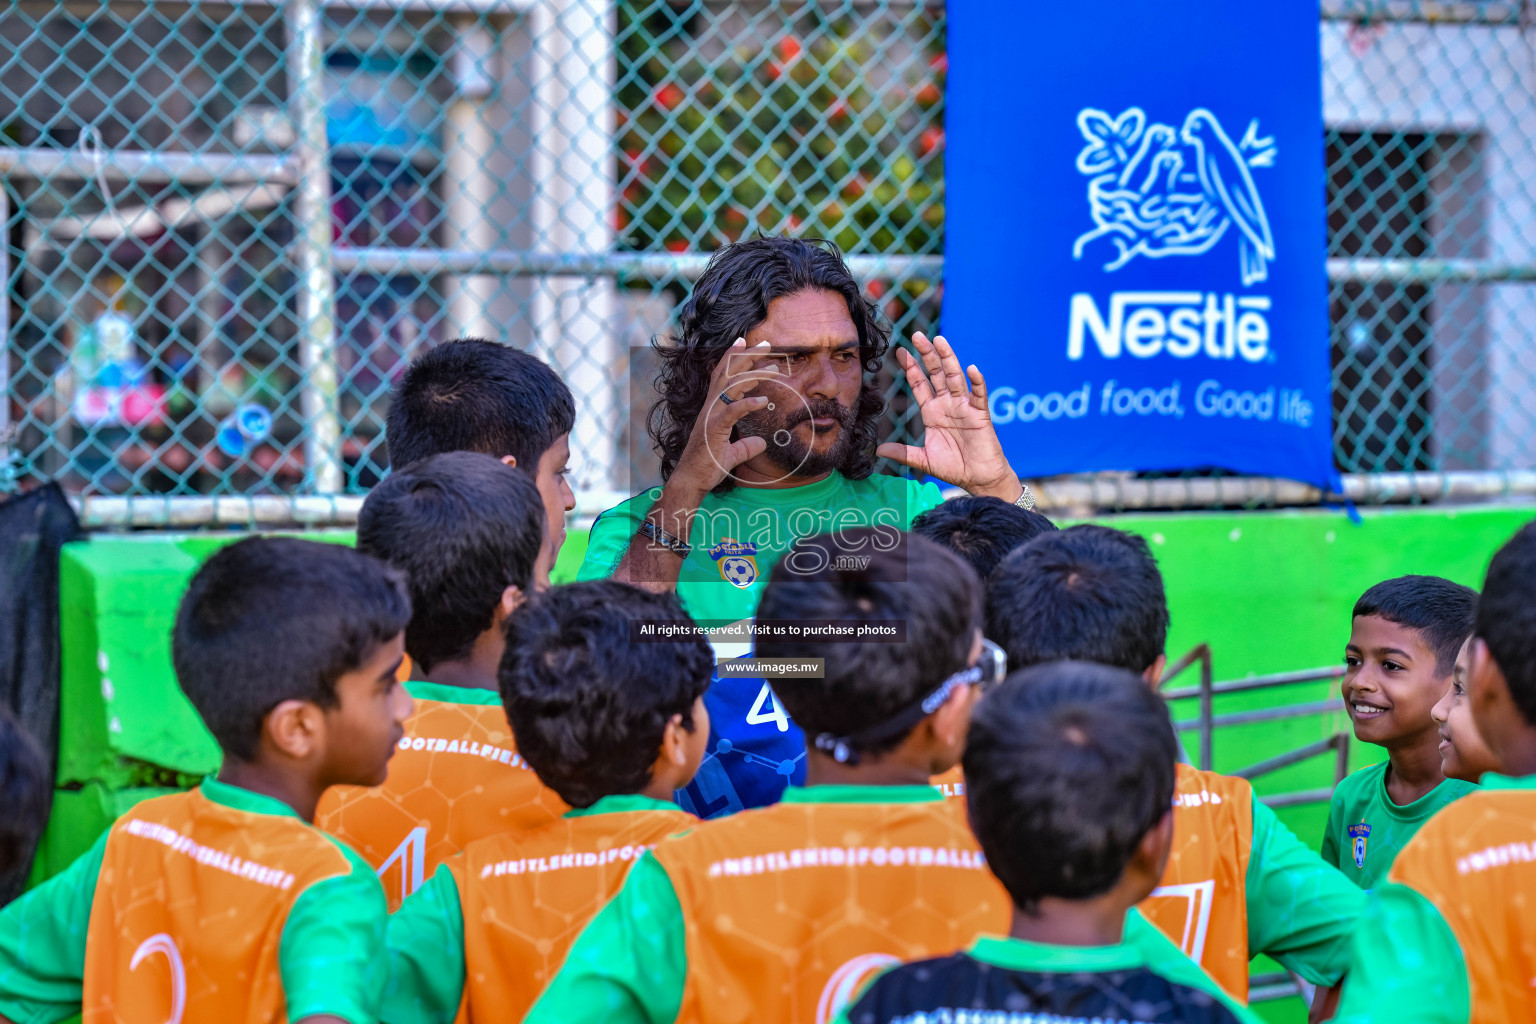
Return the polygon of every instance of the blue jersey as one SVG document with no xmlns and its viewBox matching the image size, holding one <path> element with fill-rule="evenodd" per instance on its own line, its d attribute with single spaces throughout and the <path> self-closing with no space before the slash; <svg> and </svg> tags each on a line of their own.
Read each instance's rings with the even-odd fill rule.
<svg viewBox="0 0 1536 1024">
<path fill-rule="evenodd" d="M 703 698 L 710 717 L 710 736 L 707 754 L 693 782 L 676 793 L 677 803 L 700 818 L 718 817 L 745 809 L 777 803 L 787 786 L 804 784 L 806 743 L 803 732 L 785 713 L 765 678 L 721 678 L 717 675 Z"/>
</svg>

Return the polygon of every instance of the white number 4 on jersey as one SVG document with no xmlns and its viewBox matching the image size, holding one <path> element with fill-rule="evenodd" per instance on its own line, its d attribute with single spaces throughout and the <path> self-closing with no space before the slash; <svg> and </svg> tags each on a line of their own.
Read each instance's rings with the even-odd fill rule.
<svg viewBox="0 0 1536 1024">
<path fill-rule="evenodd" d="M 772 723 L 776 725 L 779 732 L 788 732 L 789 720 L 773 692 L 769 683 L 765 681 L 752 707 L 745 718 L 746 724 L 759 724 Z M 768 710 L 764 711 L 767 704 Z"/>
</svg>

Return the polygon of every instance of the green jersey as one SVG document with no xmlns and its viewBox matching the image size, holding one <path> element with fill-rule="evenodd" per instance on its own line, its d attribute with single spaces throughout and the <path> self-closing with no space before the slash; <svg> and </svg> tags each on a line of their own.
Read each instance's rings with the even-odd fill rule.
<svg viewBox="0 0 1536 1024">
<path fill-rule="evenodd" d="M 1371 889 L 1386 876 L 1398 853 L 1426 821 L 1444 807 L 1477 788 L 1474 784 L 1448 778 L 1424 796 L 1406 805 L 1394 804 L 1386 790 L 1387 761 L 1358 770 L 1341 782 L 1333 793 L 1327 825 L 1321 848 L 1322 857 L 1363 889 Z"/>
<path fill-rule="evenodd" d="M 69 868 L 0 911 L 0 1015 L 20 1024 L 51 1024 L 87 1009 L 89 1016 L 115 1016 L 114 1004 L 149 1011 L 158 999 L 184 1004 L 186 1019 L 231 1021 L 334 1016 L 354 1024 L 375 1022 L 388 971 L 383 949 L 387 914 L 383 890 L 372 868 L 342 843 L 301 821 L 286 803 L 209 778 L 196 790 L 144 802 L 129 812 Z M 151 952 L 156 970 L 140 965 Z"/>
<path fill-rule="evenodd" d="M 1110 946 L 1062 946 L 987 936 L 980 937 L 964 953 L 892 967 L 878 976 L 838 1018 L 836 1024 L 908 1024 L 919 1021 L 1122 1021 L 1131 1015 L 1140 1024 L 1257 1024 L 1260 1018 L 1230 996 L 1133 908 L 1127 916 L 1121 943 Z"/>
<path fill-rule="evenodd" d="M 480 839 L 449 860 L 391 916 L 388 931 L 390 982 L 380 1019 L 387 1024 L 452 1024 L 454 1020 L 507 1018 L 519 1022 L 580 931 L 621 884 L 634 858 L 666 835 L 697 823 L 674 804 L 632 794 L 604 796 L 588 808 L 569 810 L 563 819 L 537 828 Z"/>
<path fill-rule="evenodd" d="M 692 550 L 680 569 L 676 591 L 694 619 L 732 622 L 753 616 L 770 568 L 798 537 L 868 526 L 887 526 L 892 532 L 906 530 L 913 518 L 943 502 L 937 485 L 891 475 L 875 475 L 856 481 L 835 472 L 821 481 L 797 487 L 775 488 L 737 487 L 722 495 L 707 494 L 692 522 L 687 540 Z M 602 513 L 592 526 L 586 557 L 577 573 L 579 581 L 611 577 L 662 490 L 653 487 Z M 860 552 L 850 549 L 849 556 L 857 559 Z M 676 532 L 670 523 L 662 528 Z"/>
</svg>

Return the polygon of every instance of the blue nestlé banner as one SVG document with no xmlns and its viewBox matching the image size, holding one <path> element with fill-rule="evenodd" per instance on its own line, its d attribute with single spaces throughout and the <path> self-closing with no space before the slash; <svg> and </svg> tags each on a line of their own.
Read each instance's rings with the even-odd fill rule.
<svg viewBox="0 0 1536 1024">
<path fill-rule="evenodd" d="M 1124 0 L 1039 4 L 1008 0 L 949 0 L 946 155 L 946 262 L 943 328 L 962 355 L 985 372 L 997 427 L 1014 467 L 1026 476 L 1109 469 L 1164 470 L 1210 466 L 1334 485 L 1331 442 L 1318 6 L 1315 2 L 1238 3 L 1231 0 Z"/>
</svg>

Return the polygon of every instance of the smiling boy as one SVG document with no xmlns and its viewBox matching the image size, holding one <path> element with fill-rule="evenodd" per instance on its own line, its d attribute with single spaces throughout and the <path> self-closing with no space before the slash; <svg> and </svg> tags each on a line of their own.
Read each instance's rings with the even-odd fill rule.
<svg viewBox="0 0 1536 1024">
<path fill-rule="evenodd" d="M 1479 600 L 1466 689 L 1475 726 L 1499 765 L 1474 792 L 1435 815 L 1406 847 L 1370 901 L 1370 909 L 1353 936 L 1351 967 L 1336 1022 L 1343 1024 L 1413 1021 L 1417 1024 L 1501 1024 L 1536 1020 L 1536 986 L 1532 986 L 1532 949 L 1536 949 L 1536 916 L 1529 911 L 1536 892 L 1536 754 L 1536 526 L 1527 523 L 1492 559 Z"/>
<path fill-rule="evenodd" d="M 1431 716 L 1437 724 L 1440 738 L 1439 750 L 1445 778 L 1477 783 L 1485 773 L 1498 771 L 1498 761 L 1480 734 L 1472 717 L 1469 695 L 1472 642 L 1470 638 L 1462 645 L 1454 667 L 1452 686 L 1432 709 Z"/>
<path fill-rule="evenodd" d="M 1362 888 L 1369 889 L 1385 876 L 1400 849 L 1435 812 L 1475 788 L 1470 783 L 1446 778 L 1441 765 L 1440 733 L 1430 711 L 1450 687 L 1457 653 L 1472 630 L 1477 595 L 1469 588 L 1435 576 L 1406 576 L 1381 582 L 1366 591 L 1355 605 L 1341 691 L 1357 740 L 1386 748 L 1388 759 L 1353 773 L 1334 790 L 1321 855 Z"/>
</svg>

